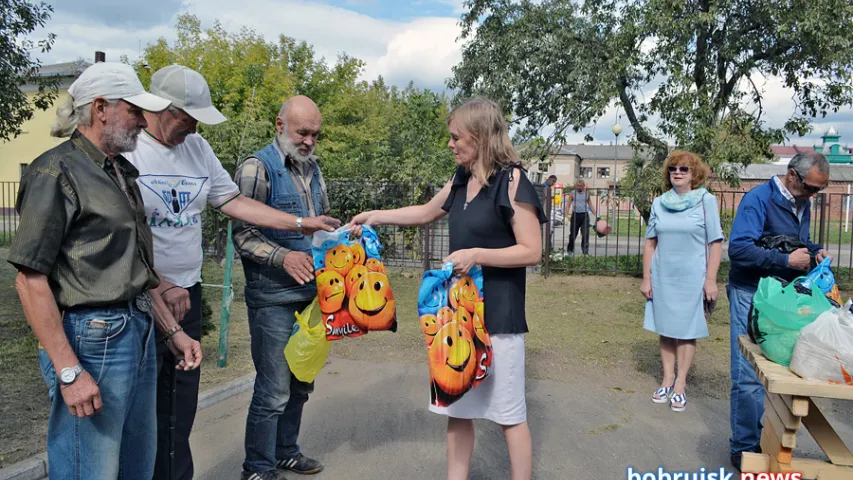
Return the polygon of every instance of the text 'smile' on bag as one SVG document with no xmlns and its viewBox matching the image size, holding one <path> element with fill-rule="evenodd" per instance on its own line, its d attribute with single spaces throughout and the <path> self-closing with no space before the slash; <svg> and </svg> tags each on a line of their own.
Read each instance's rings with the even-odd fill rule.
<svg viewBox="0 0 853 480">
<path fill-rule="evenodd" d="M 321 310 L 328 340 L 339 340 L 345 336 L 358 337 L 370 331 L 390 330 L 396 332 L 397 325 L 396 312 L 396 302 L 380 254 L 382 247 L 376 232 L 370 226 L 363 226 L 363 232 L 360 238 L 352 239 L 348 227 L 342 227 L 333 232 L 318 231 L 313 234 L 312 249 L 317 286 L 318 304 Z"/>
</svg>

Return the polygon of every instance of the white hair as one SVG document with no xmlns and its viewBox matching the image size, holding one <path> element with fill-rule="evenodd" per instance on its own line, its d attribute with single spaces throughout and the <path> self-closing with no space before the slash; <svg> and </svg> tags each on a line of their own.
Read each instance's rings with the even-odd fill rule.
<svg viewBox="0 0 853 480">
<path fill-rule="evenodd" d="M 63 138 L 71 136 L 78 126 L 88 127 L 92 125 L 91 107 L 91 103 L 74 107 L 74 98 L 69 95 L 67 101 L 58 108 L 56 114 L 56 121 L 51 128 L 50 135 L 54 137 Z M 105 101 L 107 106 L 111 106 L 115 102 Z"/>
</svg>

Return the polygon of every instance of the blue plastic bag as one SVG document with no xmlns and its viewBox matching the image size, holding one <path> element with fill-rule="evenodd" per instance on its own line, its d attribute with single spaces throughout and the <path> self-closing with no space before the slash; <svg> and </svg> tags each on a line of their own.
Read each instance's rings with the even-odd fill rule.
<svg viewBox="0 0 853 480">
<path fill-rule="evenodd" d="M 834 279 L 834 275 L 831 270 L 831 259 L 827 257 L 814 269 L 810 272 L 802 283 L 805 288 L 817 288 L 826 296 L 831 300 L 835 302 L 835 306 L 839 308 L 842 302 L 839 290 Z"/>
</svg>

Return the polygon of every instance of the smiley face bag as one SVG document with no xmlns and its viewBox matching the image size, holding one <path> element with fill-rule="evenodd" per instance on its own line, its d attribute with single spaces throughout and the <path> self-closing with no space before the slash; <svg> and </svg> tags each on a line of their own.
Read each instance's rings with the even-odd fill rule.
<svg viewBox="0 0 853 480">
<path fill-rule="evenodd" d="M 474 265 L 465 276 L 454 276 L 452 262 L 447 262 L 438 270 L 431 270 L 424 273 L 418 294 L 418 313 L 426 343 L 429 361 L 431 404 L 442 407 L 452 404 L 491 375 L 492 357 L 491 341 L 484 322 L 483 276 L 481 267 Z"/>
<path fill-rule="evenodd" d="M 317 298 L 328 340 L 339 340 L 345 336 L 358 337 L 370 331 L 385 330 L 396 331 L 396 303 L 380 254 L 382 247 L 376 232 L 370 226 L 364 226 L 361 238 L 353 239 L 347 227 L 342 227 L 333 232 L 318 231 L 313 234 L 312 250 L 317 288 Z"/>
</svg>

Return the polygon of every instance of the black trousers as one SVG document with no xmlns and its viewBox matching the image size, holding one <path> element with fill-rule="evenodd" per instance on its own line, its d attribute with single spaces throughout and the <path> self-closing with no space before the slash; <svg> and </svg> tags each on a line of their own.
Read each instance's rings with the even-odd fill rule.
<svg viewBox="0 0 853 480">
<path fill-rule="evenodd" d="M 567 244 L 567 252 L 574 252 L 574 244 L 579 230 L 581 232 L 582 242 L 582 251 L 584 255 L 589 253 L 589 221 L 587 212 L 578 213 L 573 211 L 571 219 L 571 224 L 570 228 L 571 234 L 570 238 Z"/>
<path fill-rule="evenodd" d="M 200 378 L 200 368 L 187 372 L 175 370 L 176 361 L 162 339 L 162 335 L 158 335 L 157 343 L 158 363 L 157 396 L 157 451 L 154 480 L 189 479 L 193 478 L 194 471 L 189 439 L 197 409 Z M 184 331 L 192 338 L 200 341 L 202 330 L 202 288 L 200 283 L 189 288 L 191 303 L 191 307 L 180 324 Z M 175 417 L 174 434 L 174 473 L 170 476 L 170 454 L 171 450 L 170 419 L 173 409 Z M 171 391 L 174 376 L 175 396 Z M 176 401 L 172 406 L 173 397 Z"/>
</svg>

